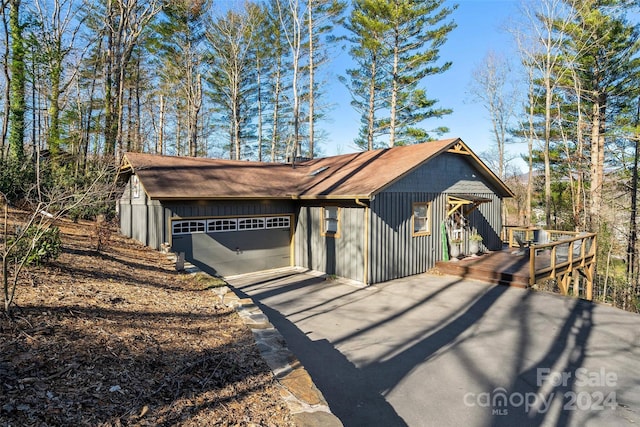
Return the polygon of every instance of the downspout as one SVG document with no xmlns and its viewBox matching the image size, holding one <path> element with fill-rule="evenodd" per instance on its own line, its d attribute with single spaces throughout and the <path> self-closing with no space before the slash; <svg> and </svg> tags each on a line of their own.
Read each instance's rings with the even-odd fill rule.
<svg viewBox="0 0 640 427">
<path fill-rule="evenodd" d="M 359 197 L 355 197 L 355 203 L 359 206 L 364 207 L 364 229 L 365 227 L 364 236 L 364 257 L 363 268 L 364 266 L 363 275 L 363 283 L 368 286 L 368 275 L 369 253 L 369 238 L 370 240 L 369 231 L 369 206 L 365 203 L 361 201 Z"/>
<path fill-rule="evenodd" d="M 300 205 L 299 203 L 293 203 L 296 207 L 295 212 L 290 217 L 290 265 L 291 267 L 295 267 L 297 261 L 295 248 L 296 232 L 293 230 L 297 230 L 297 226 L 296 222 L 300 217 L 299 213 Z M 297 201 L 301 198 L 296 194 L 291 194 L 291 200 Z M 307 246 L 309 243 L 307 241 Z M 307 223 L 307 227 L 309 226 Z"/>
</svg>

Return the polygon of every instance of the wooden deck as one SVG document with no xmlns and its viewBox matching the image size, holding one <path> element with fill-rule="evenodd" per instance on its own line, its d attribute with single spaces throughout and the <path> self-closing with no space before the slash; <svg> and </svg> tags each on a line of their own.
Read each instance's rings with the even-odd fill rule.
<svg viewBox="0 0 640 427">
<path fill-rule="evenodd" d="M 546 242 L 537 242 L 527 239 L 526 247 L 513 248 L 514 237 L 510 235 L 510 243 L 504 250 L 486 253 L 479 256 L 471 256 L 450 261 L 438 261 L 435 266 L 441 273 L 490 282 L 491 283 L 527 288 L 546 279 L 556 280 L 561 293 L 565 295 L 571 294 L 590 300 L 592 299 L 593 281 L 596 257 L 596 233 L 556 232 L 547 230 L 546 233 L 554 236 L 554 240 Z"/>
<path fill-rule="evenodd" d="M 491 283 L 520 287 L 525 288 L 529 286 L 530 280 L 530 275 L 529 258 L 528 253 L 523 255 L 513 255 L 514 248 L 498 251 L 486 253 L 476 257 L 466 257 L 456 261 L 438 261 L 435 266 L 439 272 L 456 276 L 484 281 Z"/>
</svg>

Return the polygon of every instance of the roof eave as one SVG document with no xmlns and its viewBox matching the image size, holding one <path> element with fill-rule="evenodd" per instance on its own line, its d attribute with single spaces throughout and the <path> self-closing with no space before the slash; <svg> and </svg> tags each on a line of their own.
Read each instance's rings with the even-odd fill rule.
<svg viewBox="0 0 640 427">
<path fill-rule="evenodd" d="M 272 196 L 257 195 L 241 196 L 226 196 L 204 197 L 199 197 L 193 196 L 189 197 L 179 196 L 164 196 L 149 196 L 149 200 L 168 201 L 181 201 L 186 200 L 190 201 L 203 200 L 271 200 L 370 200 L 373 195 L 306 195 L 302 196 L 296 195 Z"/>
<path fill-rule="evenodd" d="M 303 200 L 370 200 L 373 195 L 369 194 L 367 195 L 313 195 L 293 196 L 292 199 Z"/>
<path fill-rule="evenodd" d="M 191 196 L 187 197 L 181 196 L 165 196 L 161 195 L 159 196 L 154 196 L 148 197 L 152 200 L 167 201 L 181 201 L 185 200 L 190 201 L 203 200 L 207 201 L 212 200 L 254 200 L 258 199 L 263 200 L 290 200 L 294 197 L 290 196 L 264 196 L 258 195 L 236 196 Z"/>
</svg>

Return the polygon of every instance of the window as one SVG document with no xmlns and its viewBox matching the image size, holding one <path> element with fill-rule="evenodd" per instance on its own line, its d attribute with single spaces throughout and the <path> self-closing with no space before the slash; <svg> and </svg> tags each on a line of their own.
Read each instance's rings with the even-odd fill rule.
<svg viewBox="0 0 640 427">
<path fill-rule="evenodd" d="M 213 219 L 207 221 L 207 232 L 218 232 L 233 231 L 237 230 L 237 220 L 234 218 L 227 218 L 223 219 Z"/>
<path fill-rule="evenodd" d="M 242 218 L 238 220 L 238 230 L 246 230 L 261 229 L 265 228 L 265 218 Z"/>
<path fill-rule="evenodd" d="M 286 217 L 282 216 L 284 217 L 272 217 L 266 218 L 266 229 L 281 228 L 289 228 L 290 226 L 290 217 Z"/>
<path fill-rule="evenodd" d="M 323 224 L 322 235 L 326 235 L 334 237 L 339 237 L 339 208 L 335 206 L 328 206 L 323 208 Z"/>
<path fill-rule="evenodd" d="M 236 218 L 204 218 L 185 220 L 187 219 L 173 221 L 172 226 L 172 234 L 206 233 L 213 233 L 268 229 L 290 229 L 291 218 L 288 216 Z"/>
<path fill-rule="evenodd" d="M 205 220 L 191 220 L 189 221 L 174 221 L 172 225 L 172 230 L 174 235 L 180 234 L 197 233 L 205 233 Z"/>
<path fill-rule="evenodd" d="M 423 202 L 425 203 L 414 203 L 413 206 L 412 225 L 413 223 L 413 236 L 424 235 L 430 235 L 430 211 L 431 203 Z"/>
</svg>

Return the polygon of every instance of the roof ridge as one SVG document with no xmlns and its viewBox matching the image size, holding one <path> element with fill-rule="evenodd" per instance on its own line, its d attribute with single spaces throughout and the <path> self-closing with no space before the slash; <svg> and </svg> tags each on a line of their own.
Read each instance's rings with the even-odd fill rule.
<svg viewBox="0 0 640 427">
<path fill-rule="evenodd" d="M 391 147 L 367 151 L 362 151 L 315 159 L 295 164 L 159 155 L 147 153 L 127 153 L 127 160 L 133 169 L 129 171 L 138 174 L 145 190 L 152 199 L 274 198 L 370 198 L 444 152 L 459 144 L 468 149 L 459 137 L 405 146 Z M 471 155 L 480 169 L 486 169 L 486 176 L 507 192 L 511 191 L 475 156 Z M 461 154 L 472 154 L 463 149 Z M 318 173 L 309 174 L 314 168 Z"/>
</svg>

